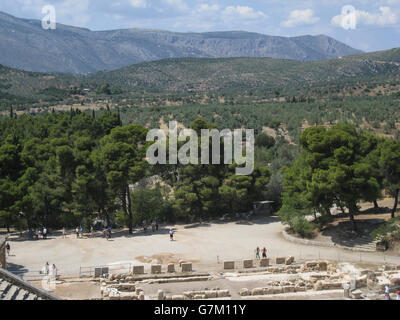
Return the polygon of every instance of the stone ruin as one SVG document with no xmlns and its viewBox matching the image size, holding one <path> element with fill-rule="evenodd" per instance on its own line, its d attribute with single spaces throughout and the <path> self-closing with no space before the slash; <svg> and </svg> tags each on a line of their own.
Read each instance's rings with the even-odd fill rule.
<svg viewBox="0 0 400 320">
<path fill-rule="evenodd" d="M 270 266 L 268 261 L 261 264 L 267 267 L 250 271 L 246 268 L 252 267 L 257 268 L 248 260 L 243 260 L 243 270 L 237 271 L 237 276 L 245 276 L 249 274 L 260 274 L 264 275 L 273 274 L 288 275 L 287 279 L 262 281 L 262 286 L 250 289 L 244 287 L 237 293 L 242 297 L 262 296 L 300 292 L 307 293 L 335 290 L 337 295 L 338 290 L 342 290 L 344 298 L 361 299 L 382 299 L 385 285 L 389 285 L 393 289 L 400 287 L 400 266 L 393 266 L 385 265 L 381 267 L 372 269 L 358 269 L 350 265 L 352 269 L 343 267 L 344 263 L 337 265 L 321 260 L 302 263 L 295 263 L 293 257 L 276 259 L 282 264 Z M 181 294 L 167 295 L 163 290 L 159 290 L 157 295 L 145 297 L 145 293 L 140 287 L 144 283 L 153 284 L 201 281 L 207 281 L 213 278 L 210 274 L 196 274 L 190 273 L 192 268 L 190 263 L 181 262 L 182 273 L 174 274 L 175 269 L 170 264 L 166 270 L 171 273 L 161 275 L 161 266 L 157 265 L 151 268 L 151 274 L 147 275 L 123 274 L 116 274 L 100 279 L 102 297 L 106 300 L 142 300 L 146 299 L 167 300 L 186 300 L 228 298 L 232 296 L 229 290 L 217 288 L 201 290 L 186 291 Z M 236 265 L 230 261 L 224 261 L 224 269 L 233 269 Z"/>
<path fill-rule="evenodd" d="M 299 277 L 287 280 L 265 282 L 263 287 L 259 287 L 251 289 L 243 288 L 239 291 L 239 295 L 244 297 L 249 296 L 258 296 L 300 292 L 311 292 L 333 290 L 343 290 L 344 297 L 355 299 L 367 298 L 365 299 L 378 298 L 383 298 L 383 293 L 386 285 L 389 285 L 392 289 L 400 287 L 400 266 L 391 266 L 385 265 L 375 271 L 367 269 L 360 270 L 358 274 L 349 272 L 345 272 L 336 266 L 325 261 L 308 261 L 303 264 L 297 265 L 289 265 L 281 267 L 271 267 L 266 269 L 267 273 L 283 274 L 281 273 L 294 274 L 299 274 Z M 344 290 L 347 286 L 348 290 Z"/>
</svg>

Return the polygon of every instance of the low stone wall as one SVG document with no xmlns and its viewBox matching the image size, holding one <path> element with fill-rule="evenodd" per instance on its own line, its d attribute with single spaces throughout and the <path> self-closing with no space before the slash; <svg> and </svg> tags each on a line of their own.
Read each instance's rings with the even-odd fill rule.
<svg viewBox="0 0 400 320">
<path fill-rule="evenodd" d="M 327 242 L 316 241 L 312 240 L 302 239 L 291 235 L 285 230 L 283 230 L 282 233 L 283 237 L 287 240 L 294 243 L 302 244 L 310 246 L 329 247 L 334 247 L 352 251 L 367 252 L 374 252 L 377 250 L 371 250 L 360 248 L 354 248 L 346 246 L 343 246 L 335 243 Z"/>
<path fill-rule="evenodd" d="M 300 244 L 308 245 L 312 246 L 331 247 L 335 247 L 337 246 L 333 243 L 328 243 L 311 240 L 303 239 L 297 237 L 291 236 L 293 235 L 288 234 L 286 230 L 283 230 L 282 233 L 284 238 L 289 241 Z"/>
</svg>

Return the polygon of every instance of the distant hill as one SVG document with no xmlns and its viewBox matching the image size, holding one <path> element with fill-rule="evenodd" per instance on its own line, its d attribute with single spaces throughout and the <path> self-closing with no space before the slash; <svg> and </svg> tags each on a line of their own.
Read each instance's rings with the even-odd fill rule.
<svg viewBox="0 0 400 320">
<path fill-rule="evenodd" d="M 281 97 L 314 95 L 325 96 L 324 92 L 340 92 L 344 87 L 349 95 L 351 91 L 364 90 L 366 85 L 373 82 L 375 87 L 390 82 L 392 88 L 389 92 L 397 92 L 397 86 L 400 82 L 400 47 L 392 50 L 369 53 L 322 61 L 308 62 L 267 58 L 220 58 L 216 59 L 200 58 L 191 58 L 167 59 L 136 64 L 113 71 L 101 72 L 89 75 L 61 75 L 22 71 L 0 65 L 0 104 L 11 104 L 22 106 L 31 103 L 66 101 L 75 102 L 81 101 L 78 96 L 85 96 L 88 101 L 116 99 L 121 101 L 127 98 L 135 103 L 143 101 L 145 95 L 155 103 L 162 105 L 169 95 L 181 96 L 196 95 L 200 98 L 215 93 L 214 97 L 225 94 L 230 97 L 247 96 L 252 92 L 254 100 L 274 97 L 277 91 Z M 109 88 L 109 92 L 97 90 L 105 86 Z M 152 100 L 156 95 L 158 100 Z"/>
<path fill-rule="evenodd" d="M 239 31 L 225 32 L 191 33 L 179 33 L 157 30 L 130 29 L 109 31 L 95 31 L 58 24 L 56 30 L 43 30 L 39 20 L 20 19 L 0 12 L 0 64 L 22 70 L 46 72 L 57 72 L 83 74 L 105 70 L 112 70 L 140 62 L 164 59 L 189 57 L 196 58 L 251 57 L 266 57 L 304 61 L 310 61 L 323 60 L 361 53 L 361 51 L 352 48 L 332 38 L 322 35 L 317 36 L 279 37 Z"/>
<path fill-rule="evenodd" d="M 400 76 L 400 48 L 391 50 L 369 53 L 322 61 L 308 62 L 267 58 L 240 58 L 206 59 L 191 58 L 177 59 L 169 59 L 153 62 L 140 63 L 114 71 L 96 73 L 86 78 L 90 83 L 108 83 L 126 90 L 132 90 L 138 88 L 175 91 L 191 90 L 200 91 L 214 91 L 230 88 L 255 88 L 260 87 L 271 88 L 281 86 L 291 86 L 352 79 L 362 79 L 376 77 L 396 78 Z"/>
</svg>

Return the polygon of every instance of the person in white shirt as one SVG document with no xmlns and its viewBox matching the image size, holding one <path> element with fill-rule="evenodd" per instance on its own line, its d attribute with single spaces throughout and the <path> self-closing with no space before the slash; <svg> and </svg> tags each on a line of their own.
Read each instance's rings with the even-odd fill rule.
<svg viewBox="0 0 400 320">
<path fill-rule="evenodd" d="M 57 278 L 57 269 L 55 264 L 53 264 L 52 267 L 51 274 L 53 278 Z"/>
</svg>

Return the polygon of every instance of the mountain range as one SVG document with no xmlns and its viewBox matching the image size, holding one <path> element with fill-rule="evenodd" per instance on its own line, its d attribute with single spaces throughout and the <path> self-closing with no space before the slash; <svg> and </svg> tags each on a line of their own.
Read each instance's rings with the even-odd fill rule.
<svg viewBox="0 0 400 320">
<path fill-rule="evenodd" d="M 285 37 L 272 36 L 255 33 L 240 31 L 196 33 L 179 33 L 159 30 L 127 29 L 104 31 L 96 31 L 59 24 L 55 30 L 43 30 L 40 20 L 22 19 L 0 12 L 0 64 L 21 70 L 54 73 L 86 74 L 101 71 L 113 70 L 141 62 L 152 61 L 169 58 L 196 58 L 265 57 L 303 61 L 314 61 L 330 59 L 362 53 L 362 51 L 350 47 L 334 39 L 324 35 L 313 36 Z"/>
</svg>

